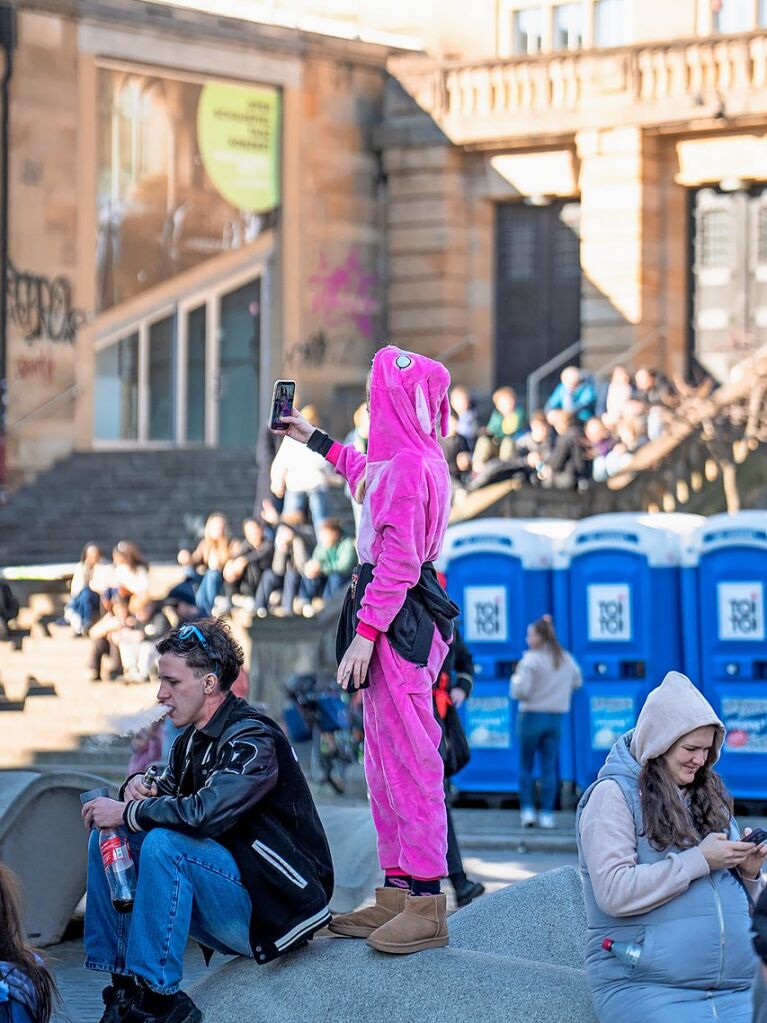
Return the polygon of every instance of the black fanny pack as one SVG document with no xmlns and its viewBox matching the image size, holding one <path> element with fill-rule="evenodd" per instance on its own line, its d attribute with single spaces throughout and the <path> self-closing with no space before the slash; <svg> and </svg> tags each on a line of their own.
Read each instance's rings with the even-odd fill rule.
<svg viewBox="0 0 767 1023">
<path fill-rule="evenodd" d="M 405 602 L 386 632 L 388 642 L 407 661 L 422 667 L 427 664 L 436 626 L 445 642 L 452 641 L 454 620 L 459 614 L 459 609 L 440 584 L 432 563 L 428 562 L 422 566 L 418 583 L 408 590 Z M 355 567 L 340 615 L 336 635 L 336 657 L 339 664 L 355 636 L 359 620 L 358 615 L 366 588 L 373 578 L 373 564 L 361 563 Z M 367 676 L 359 688 L 366 688 L 370 683 Z"/>
</svg>

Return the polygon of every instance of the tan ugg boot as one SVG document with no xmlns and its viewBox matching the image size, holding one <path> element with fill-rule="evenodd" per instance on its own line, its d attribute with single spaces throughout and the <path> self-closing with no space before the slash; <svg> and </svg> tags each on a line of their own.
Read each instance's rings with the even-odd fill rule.
<svg viewBox="0 0 767 1023">
<path fill-rule="evenodd" d="M 408 954 L 431 948 L 445 947 L 449 942 L 446 918 L 446 895 L 413 896 L 408 893 L 405 902 L 404 911 L 387 923 L 378 928 L 368 939 L 368 944 L 376 950 L 391 954 Z"/>
<path fill-rule="evenodd" d="M 366 938 L 376 930 L 403 912 L 408 891 L 397 887 L 382 887 L 375 890 L 376 904 L 351 913 L 335 916 L 327 927 L 330 931 L 340 936 L 358 938 Z"/>
</svg>

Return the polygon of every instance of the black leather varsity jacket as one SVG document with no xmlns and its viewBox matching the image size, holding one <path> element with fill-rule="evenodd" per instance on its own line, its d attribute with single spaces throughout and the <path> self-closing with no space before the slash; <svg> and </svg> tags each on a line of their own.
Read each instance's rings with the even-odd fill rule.
<svg viewBox="0 0 767 1023">
<path fill-rule="evenodd" d="M 171 749 L 168 767 L 157 780 L 159 796 L 128 802 L 124 815 L 125 827 L 134 832 L 163 826 L 196 837 L 214 839 L 231 851 L 251 900 L 250 941 L 254 960 L 263 964 L 304 942 L 331 919 L 328 904 L 333 892 L 333 870 L 329 847 L 316 807 L 292 746 L 277 724 L 231 693 L 203 729 L 190 725 L 177 737 Z"/>
</svg>

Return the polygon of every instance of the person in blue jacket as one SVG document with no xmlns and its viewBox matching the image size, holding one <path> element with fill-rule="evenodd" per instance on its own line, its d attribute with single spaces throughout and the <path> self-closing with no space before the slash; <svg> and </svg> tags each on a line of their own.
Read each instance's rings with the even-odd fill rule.
<svg viewBox="0 0 767 1023">
<path fill-rule="evenodd" d="M 571 412 L 574 418 L 583 424 L 595 415 L 597 396 L 596 389 L 592 378 L 575 366 L 567 366 L 560 375 L 560 382 L 552 393 L 545 405 L 545 413 L 559 408 Z"/>
<path fill-rule="evenodd" d="M 732 801 L 714 768 L 725 738 L 725 728 L 699 690 L 682 674 L 672 671 L 648 697 L 635 728 L 617 740 L 595 782 L 583 795 L 576 814 L 576 832 L 588 923 L 586 969 L 598 1023 L 752 1023 L 752 988 L 757 962 L 751 943 L 750 909 L 763 889 L 761 870 L 767 855 L 767 843 L 758 845 L 742 840 L 732 814 Z M 623 944 L 634 945 L 635 961 L 628 961 L 619 953 Z"/>
<path fill-rule="evenodd" d="M 15 880 L 9 870 L 0 863 L 0 1023 L 49 1023 L 54 1001 L 57 997 L 55 982 L 39 956 L 24 942 L 21 920 L 20 903 Z"/>
</svg>

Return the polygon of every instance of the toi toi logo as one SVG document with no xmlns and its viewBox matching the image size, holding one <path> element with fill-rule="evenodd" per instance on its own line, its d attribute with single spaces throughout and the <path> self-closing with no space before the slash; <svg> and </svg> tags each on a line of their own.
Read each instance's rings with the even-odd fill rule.
<svg viewBox="0 0 767 1023">
<path fill-rule="evenodd" d="M 733 633 L 744 635 L 751 635 L 758 630 L 758 615 L 756 594 L 749 598 L 729 599 L 729 612 L 730 622 Z"/>
<path fill-rule="evenodd" d="M 480 636 L 495 637 L 501 630 L 500 603 L 498 599 L 489 601 L 477 601 L 474 605 L 474 629 L 475 635 Z"/>
<path fill-rule="evenodd" d="M 602 634 L 611 636 L 622 635 L 625 629 L 625 623 L 624 606 L 622 601 L 618 599 L 611 600 L 600 600 L 598 604 L 599 614 L 599 627 Z"/>
</svg>

